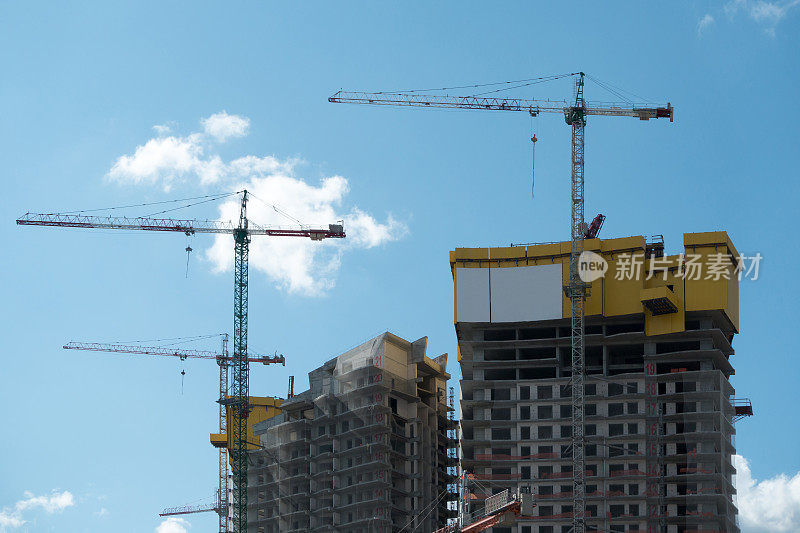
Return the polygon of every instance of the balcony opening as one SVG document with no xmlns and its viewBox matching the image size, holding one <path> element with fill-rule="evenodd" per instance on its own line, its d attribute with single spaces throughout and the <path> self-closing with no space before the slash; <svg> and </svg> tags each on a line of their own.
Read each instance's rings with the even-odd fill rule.
<svg viewBox="0 0 800 533">
<path fill-rule="evenodd" d="M 520 369 L 520 379 L 541 379 L 556 378 L 556 367 L 547 367 L 545 368 L 524 368 Z M 505 378 L 508 379 L 514 379 L 513 377 L 511 378 Z"/>
<path fill-rule="evenodd" d="M 621 324 L 606 324 L 606 336 L 610 336 L 618 334 L 627 333 L 637 333 L 644 332 L 644 322 L 637 322 L 633 323 Z"/>
<path fill-rule="evenodd" d="M 513 349 L 486 349 L 484 353 L 484 360 L 489 361 L 512 361 L 516 359 L 516 351 Z"/>
<path fill-rule="evenodd" d="M 516 380 L 517 378 L 515 369 L 486 369 L 484 372 L 484 376 L 486 380 Z"/>
<path fill-rule="evenodd" d="M 520 330 L 520 340 L 530 340 L 541 339 L 556 338 L 556 328 L 525 328 Z"/>
<path fill-rule="evenodd" d="M 516 330 L 512 329 L 490 329 L 484 331 L 484 341 L 503 341 L 516 340 Z"/>
</svg>

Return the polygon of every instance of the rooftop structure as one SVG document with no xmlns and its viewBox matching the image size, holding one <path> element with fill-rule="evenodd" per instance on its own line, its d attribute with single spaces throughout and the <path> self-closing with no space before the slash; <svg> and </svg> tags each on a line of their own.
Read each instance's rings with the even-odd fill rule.
<svg viewBox="0 0 800 533">
<path fill-rule="evenodd" d="M 254 432 L 264 450 L 252 452 L 248 479 L 249 493 L 248 526 L 251 531 L 270 533 L 313 530 L 355 533 L 408 531 L 435 531 L 456 513 L 447 506 L 457 499 L 452 472 L 447 471 L 458 462 L 454 455 L 457 444 L 453 431 L 458 424 L 448 415 L 446 354 L 433 359 L 426 356 L 426 338 L 411 342 L 387 332 L 331 360 L 309 373 L 310 389 L 287 399 L 281 406 L 282 414 L 254 425 Z"/>
<path fill-rule="evenodd" d="M 663 239 L 650 241 L 640 236 L 617 239 L 586 239 L 581 279 L 592 282 L 585 306 L 585 436 L 587 530 L 621 532 L 739 531 L 733 482 L 734 420 L 747 409 L 737 408 L 731 383 L 734 334 L 738 333 L 738 276 L 741 258 L 725 232 L 685 233 L 682 254 L 665 257 Z M 461 507 L 467 514 L 481 511 L 483 499 L 503 489 L 532 491 L 536 505 L 532 516 L 520 517 L 516 524 L 495 527 L 492 531 L 507 533 L 563 533 L 572 529 L 571 370 L 570 303 L 562 288 L 569 283 L 570 242 L 500 248 L 459 248 L 449 254 L 455 289 L 454 312 L 462 376 L 462 468 L 468 481 Z"/>
</svg>

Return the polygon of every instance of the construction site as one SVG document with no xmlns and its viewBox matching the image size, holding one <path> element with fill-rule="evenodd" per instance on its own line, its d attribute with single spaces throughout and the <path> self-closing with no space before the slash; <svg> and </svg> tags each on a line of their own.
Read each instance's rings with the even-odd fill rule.
<svg viewBox="0 0 800 533">
<path fill-rule="evenodd" d="M 291 356 L 254 354 L 248 350 L 249 248 L 252 238 L 347 239 L 346 228 L 340 220 L 319 226 L 270 227 L 253 223 L 246 213 L 252 194 L 244 189 L 214 199 L 237 197 L 240 218 L 235 221 L 28 213 L 16 220 L 19 225 L 230 236 L 234 255 L 233 329 L 219 336 L 220 349 L 196 350 L 156 346 L 70 342 L 65 349 L 211 360 L 219 367 L 218 428 L 210 428 L 210 445 L 218 450 L 216 498 L 213 503 L 164 509 L 160 516 L 217 513 L 219 533 L 289 533 L 311 531 L 350 533 L 474 533 L 582 533 L 586 531 L 629 533 L 739 533 L 734 468 L 736 421 L 754 414 L 749 399 L 738 397 L 731 382 L 734 335 L 739 334 L 739 285 L 742 258 L 727 233 L 717 226 L 683 234 L 682 246 L 651 235 L 602 236 L 603 214 L 587 222 L 584 212 L 584 132 L 588 118 L 624 117 L 668 124 L 674 120 L 673 105 L 595 104 L 584 98 L 585 73 L 579 72 L 534 80 L 570 79 L 573 95 L 557 100 L 338 91 L 327 100 L 332 103 L 523 113 L 527 118 L 554 113 L 570 130 L 569 191 L 570 239 L 496 247 L 456 247 L 441 251 L 441 264 L 452 273 L 453 319 L 458 355 L 429 354 L 427 336 L 411 341 L 387 331 L 333 358 L 321 357 L 307 381 L 291 377 L 286 392 L 250 389 L 250 365 L 292 365 Z M 461 380 L 450 380 L 457 367 Z M 352 326 L 354 339 L 364 333 Z"/>
</svg>

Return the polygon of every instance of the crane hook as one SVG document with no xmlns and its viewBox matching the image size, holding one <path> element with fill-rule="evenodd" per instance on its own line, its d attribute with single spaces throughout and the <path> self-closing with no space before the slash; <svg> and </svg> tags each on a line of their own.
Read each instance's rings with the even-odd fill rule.
<svg viewBox="0 0 800 533">
<path fill-rule="evenodd" d="M 189 260 L 190 253 L 194 250 L 192 248 L 189 244 L 188 239 L 189 235 L 187 233 L 187 245 L 185 249 L 186 253 L 187 253 L 186 270 L 185 277 L 188 278 Z"/>
</svg>

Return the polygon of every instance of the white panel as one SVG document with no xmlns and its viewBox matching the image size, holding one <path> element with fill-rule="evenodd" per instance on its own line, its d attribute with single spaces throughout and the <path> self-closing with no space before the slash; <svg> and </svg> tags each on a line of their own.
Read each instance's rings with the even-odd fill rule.
<svg viewBox="0 0 800 533">
<path fill-rule="evenodd" d="M 498 268 L 491 269 L 491 322 L 516 322 L 545 320 L 562 318 L 562 264 L 557 264 L 520 267 Z"/>
<path fill-rule="evenodd" d="M 489 268 L 456 268 L 456 310 L 457 320 L 461 322 L 490 322 L 489 297 Z"/>
</svg>

